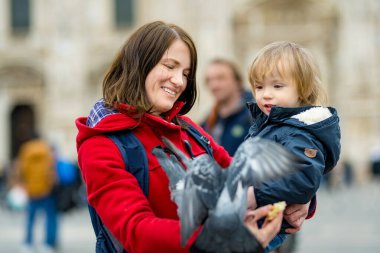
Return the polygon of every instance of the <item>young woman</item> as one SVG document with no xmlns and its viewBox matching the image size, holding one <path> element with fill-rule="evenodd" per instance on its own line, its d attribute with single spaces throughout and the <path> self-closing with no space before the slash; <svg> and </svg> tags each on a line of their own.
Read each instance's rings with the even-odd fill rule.
<svg viewBox="0 0 380 253">
<path fill-rule="evenodd" d="M 115 58 L 103 82 L 103 99 L 96 103 L 89 116 L 77 119 L 76 124 L 79 130 L 77 138 L 78 160 L 87 189 L 89 204 L 95 209 L 102 222 L 121 244 L 125 251 L 142 253 L 147 252 L 188 252 L 193 240 L 183 249 L 180 245 L 180 232 L 176 206 L 171 200 L 168 185 L 168 178 L 151 152 L 157 145 L 164 145 L 160 137 L 165 136 L 180 149 L 190 155 L 185 143 L 190 143 L 192 155 L 197 156 L 207 152 L 186 130 L 186 124 L 193 126 L 202 134 L 209 138 L 215 160 L 223 167 L 227 167 L 232 159 L 225 150 L 219 146 L 198 126 L 184 115 L 192 108 L 197 95 L 196 80 L 197 52 L 193 42 L 189 35 L 178 26 L 159 22 L 152 22 L 141 27 L 128 39 Z M 117 146 L 106 134 L 117 132 L 122 130 L 131 130 L 144 147 L 149 167 L 149 192 L 146 196 L 133 175 L 126 171 L 124 161 Z M 279 230 L 282 215 L 259 230 L 256 223 L 247 222 L 247 225 L 254 234 L 261 246 L 265 247 Z M 264 217 L 272 207 L 267 206 L 255 212 L 255 220 Z"/>
</svg>

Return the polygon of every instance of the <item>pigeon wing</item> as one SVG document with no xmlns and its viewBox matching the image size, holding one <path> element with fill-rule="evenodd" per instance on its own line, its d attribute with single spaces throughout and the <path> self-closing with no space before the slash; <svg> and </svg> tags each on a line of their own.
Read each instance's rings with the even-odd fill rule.
<svg viewBox="0 0 380 253">
<path fill-rule="evenodd" d="M 215 210 L 211 211 L 200 234 L 198 236 L 193 246 L 195 248 L 200 252 L 217 253 L 221 252 L 228 253 L 236 253 L 257 252 L 260 246 L 257 240 L 249 231 L 246 227 L 244 221 L 247 205 L 247 188 L 242 186 L 242 184 L 239 180 L 235 197 L 231 199 L 229 194 L 227 188 L 224 188 L 217 203 Z"/>
<path fill-rule="evenodd" d="M 208 214 L 208 210 L 215 206 L 221 190 L 225 182 L 226 175 L 218 164 L 209 155 L 205 154 L 198 156 L 193 159 L 189 158 L 170 141 L 166 138 L 162 137 L 163 142 L 168 150 L 173 154 L 168 159 L 168 155 L 160 148 L 151 151 L 157 158 L 164 170 L 167 174 L 170 182 L 170 187 L 172 199 L 176 202 L 178 208 L 177 210 L 181 225 L 181 244 L 185 245 L 187 241 L 197 228 L 202 225 Z M 177 160 L 180 159 L 186 167 L 186 172 L 182 169 L 178 169 L 182 164 Z M 183 178 L 183 184 L 179 181 Z"/>
<path fill-rule="evenodd" d="M 214 208 L 216 204 L 225 181 L 226 176 L 220 166 L 214 162 L 214 161 L 209 155 L 203 155 L 195 158 L 192 162 L 193 167 L 187 171 L 182 201 L 183 201 L 182 205 L 178 208 L 178 214 L 180 218 L 181 226 L 181 242 L 183 246 L 193 233 L 204 221 L 207 218 L 209 210 Z"/>
<path fill-rule="evenodd" d="M 176 184 L 180 181 L 184 179 L 186 175 L 186 173 L 184 169 L 178 161 L 173 156 L 173 155 L 168 156 L 161 147 L 156 147 L 152 149 L 152 154 L 156 157 L 160 164 L 163 169 L 167 175 L 169 179 L 170 187 L 175 187 Z"/>
<path fill-rule="evenodd" d="M 166 147 L 167 148 L 178 158 L 183 162 L 186 167 L 191 163 L 191 159 L 187 157 L 184 153 L 173 144 L 170 140 L 163 136 L 162 139 L 163 142 Z"/>
<path fill-rule="evenodd" d="M 259 137 L 249 138 L 242 143 L 236 152 L 233 160 L 229 167 L 229 173 L 227 179 L 227 185 L 231 196 L 235 195 L 238 180 L 241 180 L 243 184 L 247 184 L 250 186 L 259 187 L 263 182 L 285 176 L 297 170 L 296 163 L 297 159 L 295 155 L 286 150 L 282 145 L 278 144 L 273 141 L 264 139 Z"/>
</svg>

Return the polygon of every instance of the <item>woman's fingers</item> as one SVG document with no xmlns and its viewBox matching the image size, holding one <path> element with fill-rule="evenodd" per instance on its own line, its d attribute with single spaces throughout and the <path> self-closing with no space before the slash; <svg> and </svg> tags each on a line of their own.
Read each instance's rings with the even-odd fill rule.
<svg viewBox="0 0 380 253">
<path fill-rule="evenodd" d="M 252 209 L 252 210 L 256 209 L 257 205 L 254 193 L 254 189 L 251 185 L 251 187 L 248 187 L 247 198 L 247 209 Z"/>
<path fill-rule="evenodd" d="M 263 247 L 266 247 L 273 238 L 277 235 L 280 230 L 282 222 L 283 216 L 283 212 L 280 212 L 273 220 L 269 221 L 266 219 L 260 231 L 262 235 L 261 240 L 262 241 L 260 241 Z"/>
<path fill-rule="evenodd" d="M 246 217 L 245 222 L 246 226 L 250 232 L 254 235 L 262 246 L 266 247 L 269 243 L 275 236 L 280 230 L 283 217 L 283 212 L 280 212 L 273 220 L 269 221 L 266 219 L 261 229 L 258 228 L 257 221 L 262 218 L 266 217 L 273 207 L 273 205 L 267 205 L 254 210 L 248 210 L 246 213 Z"/>
<path fill-rule="evenodd" d="M 273 219 L 270 222 L 267 218 L 264 222 L 263 225 L 264 228 L 268 223 L 268 225 L 272 223 L 276 224 L 280 223 L 279 224 L 280 227 L 282 222 L 283 216 L 283 212 L 279 212 L 277 216 Z M 279 221 L 281 222 L 278 222 Z"/>
<path fill-rule="evenodd" d="M 246 218 L 253 219 L 255 221 L 256 221 L 266 216 L 271 209 L 272 209 L 272 205 L 267 205 L 265 206 L 264 206 L 254 210 L 248 210 L 246 213 Z"/>
</svg>

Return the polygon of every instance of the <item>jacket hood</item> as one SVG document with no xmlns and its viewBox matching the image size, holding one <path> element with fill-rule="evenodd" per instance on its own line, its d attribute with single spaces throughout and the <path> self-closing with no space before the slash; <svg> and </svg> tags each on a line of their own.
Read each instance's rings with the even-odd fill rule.
<svg viewBox="0 0 380 253">
<path fill-rule="evenodd" d="M 340 136 L 339 118 L 336 109 L 331 107 L 310 106 L 296 107 L 273 107 L 269 115 L 265 115 L 260 109 L 256 103 L 249 103 L 248 107 L 254 120 L 254 124 L 253 128 L 259 129 L 267 124 L 275 124 L 279 123 L 291 126 L 307 131 L 317 138 L 324 146 L 326 151 L 326 168 L 325 173 L 331 170 L 336 164 L 339 159 L 340 151 L 340 142 L 341 134 Z"/>
<path fill-rule="evenodd" d="M 87 139 L 93 136 L 98 135 L 102 135 L 107 133 L 119 131 L 128 129 L 132 129 L 136 127 L 140 124 L 142 118 L 153 118 L 151 117 L 159 118 L 146 113 L 144 113 L 141 118 L 139 117 L 134 117 L 130 116 L 130 112 L 136 111 L 135 108 L 126 104 L 120 104 L 115 108 L 110 108 L 106 107 L 104 99 L 99 99 L 92 108 L 88 117 L 80 117 L 76 119 L 75 123 L 78 129 L 78 132 L 76 140 L 77 144 L 77 148 Z M 182 102 L 176 102 L 172 110 L 171 110 L 165 114 L 165 119 L 161 119 L 169 122 L 176 116 L 183 106 L 185 104 Z"/>
</svg>

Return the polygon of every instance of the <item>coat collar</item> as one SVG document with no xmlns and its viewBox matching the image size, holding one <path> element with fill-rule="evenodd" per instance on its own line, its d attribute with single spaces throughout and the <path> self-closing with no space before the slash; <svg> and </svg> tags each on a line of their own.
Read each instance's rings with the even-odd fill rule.
<svg viewBox="0 0 380 253">
<path fill-rule="evenodd" d="M 311 106 L 289 107 L 273 107 L 271 110 L 269 115 L 267 115 L 261 111 L 256 102 L 251 102 L 246 104 L 254 120 L 263 123 L 267 121 L 270 122 L 284 122 L 284 120 L 289 120 L 297 122 L 300 122 L 296 119 L 291 117 L 293 116 L 304 112 L 312 108 L 318 107 L 320 106 Z M 327 107 L 334 116 L 336 114 L 336 110 L 332 107 Z"/>
</svg>

